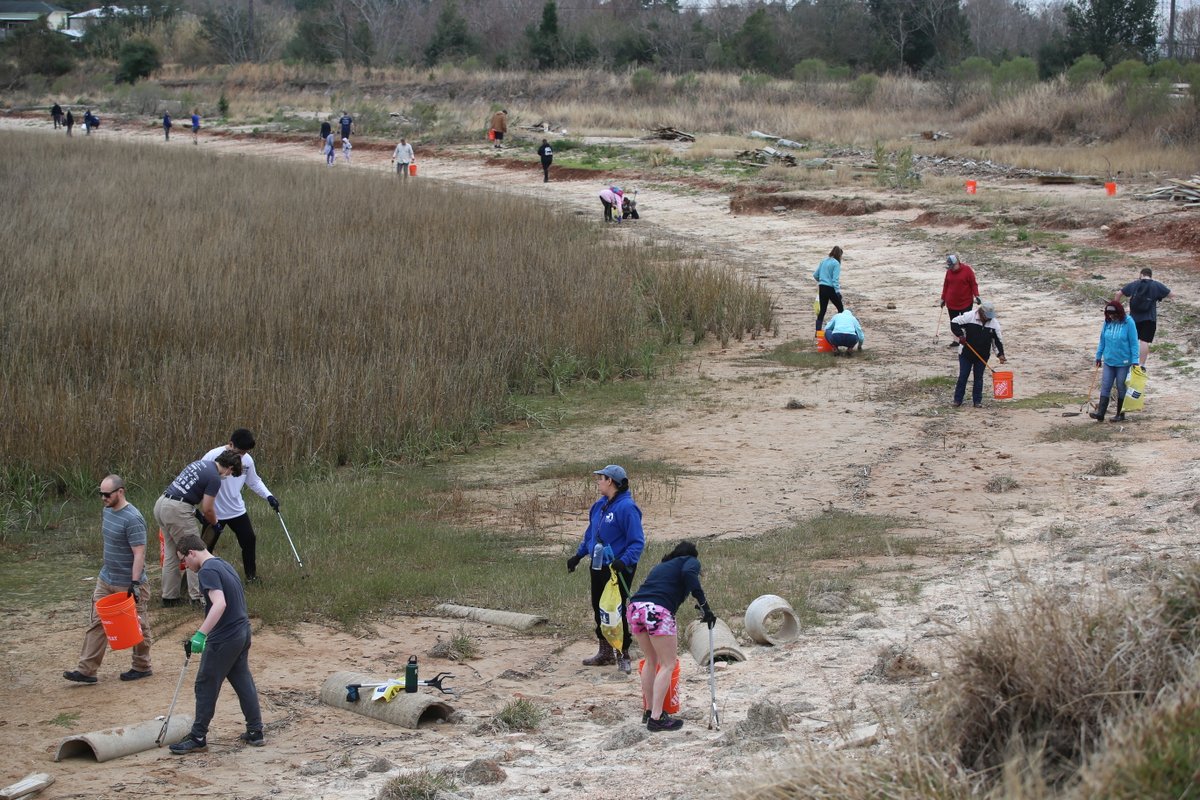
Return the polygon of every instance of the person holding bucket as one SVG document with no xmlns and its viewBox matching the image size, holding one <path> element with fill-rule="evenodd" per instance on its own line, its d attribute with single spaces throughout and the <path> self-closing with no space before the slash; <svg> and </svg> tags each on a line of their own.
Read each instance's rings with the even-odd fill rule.
<svg viewBox="0 0 1200 800">
<path fill-rule="evenodd" d="M 829 322 L 825 325 L 824 334 L 825 341 L 832 347 L 835 355 L 841 347 L 845 347 L 847 355 L 851 355 L 856 347 L 861 351 L 866 337 L 860 323 L 848 308 L 832 316 Z"/>
<path fill-rule="evenodd" d="M 1097 410 L 1088 414 L 1099 423 L 1104 421 L 1113 385 L 1117 386 L 1117 404 L 1113 422 L 1121 422 L 1126 419 L 1122 408 L 1126 394 L 1126 382 L 1130 368 L 1139 359 L 1139 344 L 1137 327 L 1132 317 L 1126 315 L 1123 305 L 1117 300 L 1111 300 L 1104 306 L 1104 320 L 1095 357 L 1095 365 L 1102 368 L 1100 395 Z"/>
<path fill-rule="evenodd" d="M 998 361 L 1002 364 L 1006 363 L 1000 327 L 995 309 L 991 303 L 983 303 L 976 308 L 956 317 L 952 321 L 962 332 L 958 338 L 959 350 L 959 372 L 954 393 L 953 406 L 960 407 L 964 399 L 967 380 L 973 373 L 972 393 L 973 407 L 982 408 L 982 393 L 984 370 L 990 357 L 992 344 L 996 346 Z"/>
<path fill-rule="evenodd" d="M 145 555 L 147 536 L 146 522 L 140 511 L 126 500 L 124 481 L 113 473 L 100 482 L 99 493 L 104 507 L 102 513 L 103 565 L 96 579 L 90 619 L 77 668 L 62 674 L 66 680 L 93 685 L 109 643 L 96 603 L 113 595 L 133 601 L 142 639 L 132 646 L 132 667 L 118 677 L 125 682 L 152 676 L 150 653 L 151 635 L 146 616 L 146 609 L 150 598 L 145 568 Z"/>
<path fill-rule="evenodd" d="M 415 157 L 412 146 L 402 136 L 393 153 L 392 160 L 396 165 L 397 174 L 406 180 L 410 173 L 409 168 Z"/>
<path fill-rule="evenodd" d="M 819 297 L 815 330 L 822 331 L 828 304 L 832 303 L 840 314 L 844 310 L 840 288 L 840 276 L 843 251 L 840 246 L 834 246 L 827 257 L 821 261 L 811 277 L 818 282 Z"/>
<path fill-rule="evenodd" d="M 701 566 L 695 544 L 684 539 L 664 556 L 661 562 L 653 568 L 637 591 L 628 599 L 626 613 L 628 624 L 645 656 L 641 679 L 644 709 L 643 720 L 650 732 L 675 731 L 683 727 L 683 721 L 672 717 L 663 709 L 677 661 L 678 642 L 676 612 L 689 593 L 698 602 L 702 621 L 711 629 L 718 619 L 709 607 L 700 582 Z"/>
</svg>

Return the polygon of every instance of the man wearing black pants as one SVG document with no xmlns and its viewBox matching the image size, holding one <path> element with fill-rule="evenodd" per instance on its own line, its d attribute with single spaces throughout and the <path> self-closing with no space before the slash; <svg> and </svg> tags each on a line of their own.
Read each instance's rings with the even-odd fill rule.
<svg viewBox="0 0 1200 800">
<path fill-rule="evenodd" d="M 241 495 L 243 485 L 248 485 L 256 494 L 265 499 L 274 511 L 279 512 L 279 503 L 257 474 L 253 458 L 249 454 L 256 444 L 253 433 L 244 427 L 233 431 L 228 444 L 211 449 L 203 458 L 212 461 L 222 452 L 231 451 L 242 458 L 242 473 L 240 477 L 232 477 L 223 481 L 215 500 L 215 510 L 218 522 L 216 526 L 206 526 L 201 535 L 209 551 L 214 551 L 221 532 L 227 526 L 236 535 L 242 554 L 244 571 L 247 583 L 257 581 L 256 558 L 256 535 Z"/>
<path fill-rule="evenodd" d="M 197 535 L 190 534 L 182 537 L 177 546 L 178 558 L 197 576 L 206 603 L 206 617 L 195 634 L 184 642 L 185 655 L 202 655 L 195 683 L 196 710 L 193 725 L 187 737 L 168 748 L 172 754 L 183 755 L 207 751 L 207 734 L 222 684 L 228 680 L 237 694 L 247 729 L 238 739 L 251 746 L 262 746 L 264 742 L 262 717 L 256 686 L 248 665 L 248 655 L 251 645 L 251 631 L 243 588 L 234 569 L 226 562 L 212 555 Z"/>
</svg>

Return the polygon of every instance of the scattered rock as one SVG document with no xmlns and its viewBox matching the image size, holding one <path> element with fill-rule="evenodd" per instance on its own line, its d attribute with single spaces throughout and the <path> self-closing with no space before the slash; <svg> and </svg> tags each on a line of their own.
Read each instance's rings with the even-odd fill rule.
<svg viewBox="0 0 1200 800">
<path fill-rule="evenodd" d="M 837 594 L 831 593 L 822 593 L 813 598 L 809 601 L 809 605 L 812 610 L 821 613 L 839 613 L 845 610 L 849 606 L 849 602 L 843 597 Z"/>
<path fill-rule="evenodd" d="M 356 779 L 363 779 L 367 777 L 369 773 L 366 769 L 359 769 L 353 773 L 352 777 Z"/>
<path fill-rule="evenodd" d="M 328 772 L 328 768 L 323 764 L 319 762 L 308 762 L 301 765 L 297 773 L 303 776 L 308 776 L 324 774 Z"/>
<path fill-rule="evenodd" d="M 463 782 L 473 785 L 484 785 L 502 783 L 507 779 L 507 772 L 495 761 L 484 759 L 476 759 L 465 766 L 460 773 Z"/>
<path fill-rule="evenodd" d="M 879 654 L 875 664 L 864 679 L 874 678 L 888 682 L 896 682 L 912 678 L 925 676 L 929 674 L 929 670 L 925 664 L 903 645 L 893 644 L 883 649 Z"/>
<path fill-rule="evenodd" d="M 781 706 L 773 701 L 763 700 L 752 704 L 748 709 L 746 719 L 736 725 L 736 732 L 739 737 L 746 738 L 760 738 L 787 731 L 789 727 L 787 714 Z"/>
<path fill-rule="evenodd" d="M 785 405 L 785 409 L 792 410 L 798 410 L 807 408 L 803 403 L 798 400 L 793 398 L 794 399 L 789 399 Z"/>
<path fill-rule="evenodd" d="M 604 742 L 601 748 L 603 750 L 614 750 L 626 748 L 643 741 L 648 735 L 647 729 L 639 723 L 628 723 L 613 731 Z"/>
<path fill-rule="evenodd" d="M 595 723 L 608 726 L 617 724 L 625 720 L 629 715 L 622 711 L 619 703 L 605 703 L 592 706 L 588 709 L 587 714 L 590 719 Z"/>
<path fill-rule="evenodd" d="M 879 724 L 872 724 L 857 728 L 848 736 L 846 742 L 841 749 L 850 749 L 868 747 L 877 744 L 879 740 L 878 735 Z"/>
<path fill-rule="evenodd" d="M 507 669 L 499 674 L 498 678 L 503 680 L 524 681 L 530 680 L 532 676 L 528 673 L 513 669 Z"/>
<path fill-rule="evenodd" d="M 381 773 L 390 771 L 394 765 L 387 759 L 383 757 L 378 757 L 367 767 L 367 771 L 377 773 Z"/>
<path fill-rule="evenodd" d="M 850 624 L 850 628 L 855 629 L 877 629 L 885 627 L 883 623 L 876 615 L 865 614 L 855 618 Z"/>
<path fill-rule="evenodd" d="M 818 706 L 813 703 L 806 701 L 794 701 L 784 704 L 782 707 L 789 716 L 804 714 L 808 714 L 818 710 Z"/>
<path fill-rule="evenodd" d="M 886 306 L 887 309 L 891 310 L 895 310 L 897 305 L 893 302 L 888 302 Z"/>
</svg>

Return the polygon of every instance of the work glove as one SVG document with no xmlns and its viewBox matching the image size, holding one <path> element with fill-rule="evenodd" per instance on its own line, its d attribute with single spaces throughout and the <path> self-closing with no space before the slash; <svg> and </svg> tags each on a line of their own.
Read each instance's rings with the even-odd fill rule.
<svg viewBox="0 0 1200 800">
<path fill-rule="evenodd" d="M 718 617 L 712 611 L 708 604 L 707 603 L 696 606 L 701 613 L 701 621 L 710 629 L 714 628 Z"/>
<path fill-rule="evenodd" d="M 133 599 L 136 605 L 138 601 L 139 582 L 132 582 L 127 591 L 127 597 Z"/>
<path fill-rule="evenodd" d="M 200 654 L 204 651 L 207 635 L 198 630 L 187 643 L 189 648 L 188 652 L 192 654 Z"/>
<path fill-rule="evenodd" d="M 199 509 L 193 509 L 193 515 L 198 521 L 202 527 L 208 524 L 207 520 L 203 514 Z"/>
<path fill-rule="evenodd" d="M 620 572 L 624 572 L 628 569 L 622 560 L 616 558 L 611 565 L 616 571 Z"/>
<path fill-rule="evenodd" d="M 946 304 L 944 299 L 942 299 L 939 304 L 940 309 L 941 308 L 944 308 Z"/>
<path fill-rule="evenodd" d="M 215 534 L 219 534 L 223 529 L 226 523 L 222 521 L 218 521 L 212 524 L 211 527 Z"/>
<path fill-rule="evenodd" d="M 959 344 L 964 346 L 967 344 L 967 340 L 966 336 L 959 336 L 958 339 Z"/>
<path fill-rule="evenodd" d="M 577 567 L 581 560 L 581 556 L 577 555 L 570 557 L 567 561 L 567 568 L 569 573 L 573 573 Z"/>
<path fill-rule="evenodd" d="M 1095 362 L 1095 367 L 1099 368 L 1102 364 L 1102 362 L 1100 359 L 1096 359 Z"/>
<path fill-rule="evenodd" d="M 266 499 L 269 505 L 274 511 L 278 513 L 280 508 L 280 503 L 273 495 L 269 495 Z"/>
</svg>

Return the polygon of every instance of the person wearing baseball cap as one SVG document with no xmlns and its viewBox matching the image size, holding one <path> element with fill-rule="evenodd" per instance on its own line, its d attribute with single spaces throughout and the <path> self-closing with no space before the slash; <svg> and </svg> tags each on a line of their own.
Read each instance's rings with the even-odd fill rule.
<svg viewBox="0 0 1200 800">
<path fill-rule="evenodd" d="M 947 308 L 951 322 L 951 331 L 956 339 L 963 335 L 961 327 L 954 322 L 955 318 L 970 311 L 973 305 L 981 302 L 979 289 L 974 271 L 969 265 L 959 259 L 957 255 L 951 254 L 946 256 L 945 265 L 945 273 L 940 303 L 940 307 Z M 957 341 L 952 341 L 949 346 L 957 346 Z"/>
<path fill-rule="evenodd" d="M 584 556 L 591 558 L 590 596 L 599 648 L 595 655 L 583 660 L 584 666 L 601 666 L 617 664 L 620 671 L 627 674 L 631 672 L 629 650 L 632 639 L 624 611 L 638 561 L 645 547 L 645 539 L 642 523 L 642 512 L 633 500 L 626 471 L 621 465 L 610 464 L 594 472 L 599 497 L 589 510 L 589 524 L 575 553 L 567 562 L 568 573 L 573 573 Z M 600 598 L 610 578 L 609 566 L 616 570 L 620 589 L 623 645 L 618 653 L 605 638 L 600 627 Z"/>
<path fill-rule="evenodd" d="M 1001 364 L 1006 363 L 998 315 L 992 303 L 984 302 L 975 309 L 953 318 L 952 325 L 958 326 L 961 333 L 956 342 L 959 346 L 959 372 L 954 393 L 953 403 L 955 407 L 961 406 L 964 399 L 967 379 L 973 372 L 972 398 L 974 408 L 981 408 L 984 369 L 990 357 L 992 344 L 996 346 L 998 360 Z"/>
</svg>

